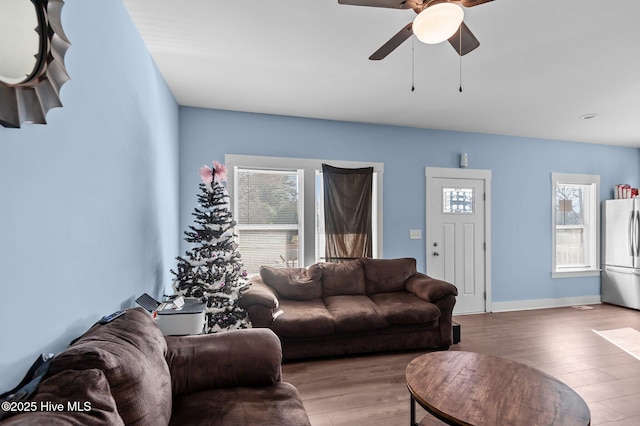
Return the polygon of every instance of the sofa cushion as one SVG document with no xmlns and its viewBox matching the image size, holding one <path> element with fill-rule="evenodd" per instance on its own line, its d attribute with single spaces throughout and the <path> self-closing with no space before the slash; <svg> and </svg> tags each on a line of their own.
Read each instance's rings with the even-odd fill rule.
<svg viewBox="0 0 640 426">
<path fill-rule="evenodd" d="M 170 425 L 198 424 L 211 426 L 242 425 L 306 426 L 311 425 L 299 394 L 294 386 L 285 382 L 280 382 L 270 386 L 255 388 L 241 387 L 222 389 L 213 389 L 185 395 L 176 398 L 174 402 L 174 413 Z"/>
<path fill-rule="evenodd" d="M 323 296 L 349 295 L 365 295 L 365 279 L 362 261 L 360 258 L 356 260 L 340 263 L 321 263 L 322 271 L 322 292 Z"/>
<path fill-rule="evenodd" d="M 120 415 L 127 425 L 148 425 L 167 424 L 171 416 L 171 380 L 165 357 L 167 346 L 163 335 L 149 314 L 141 308 L 128 309 L 124 315 L 105 325 L 95 324 L 69 348 L 55 357 L 48 372 L 52 375 L 68 370 L 99 369 L 105 374 Z"/>
<path fill-rule="evenodd" d="M 333 318 L 337 330 L 341 332 L 351 332 L 381 328 L 385 327 L 389 325 L 384 316 L 383 312 L 369 297 L 361 295 L 344 295 L 342 296 L 331 296 L 324 298 L 327 309 Z"/>
<path fill-rule="evenodd" d="M 308 268 L 276 268 L 265 266 L 260 267 L 260 275 L 264 283 L 276 290 L 279 295 L 285 298 L 295 300 L 311 300 L 320 298 L 322 294 L 321 282 L 322 270 L 319 265 L 313 265 Z"/>
<path fill-rule="evenodd" d="M 328 311 L 321 298 L 309 301 L 297 301 L 282 299 L 271 328 L 278 336 L 287 337 L 296 337 L 319 336 L 329 335 L 335 333 L 335 326 L 333 318 Z"/>
<path fill-rule="evenodd" d="M 36 393 L 29 401 L 37 403 L 38 411 L 16 415 L 3 422 L 3 426 L 30 425 L 125 425 L 117 410 L 116 404 L 111 394 L 108 382 L 102 371 L 97 369 L 89 369 L 87 370 L 66 370 L 42 381 L 39 385 Z M 64 411 L 41 410 L 41 403 L 57 405 L 62 404 Z"/>
<path fill-rule="evenodd" d="M 407 292 L 395 292 L 393 293 L 380 293 L 370 296 L 373 302 L 382 310 L 387 321 L 393 325 L 413 325 L 429 323 L 436 321 L 440 316 L 440 309 L 435 305 L 425 301 Z"/>
<path fill-rule="evenodd" d="M 416 273 L 416 260 L 412 258 L 386 259 L 379 259 L 363 258 L 366 292 L 367 295 L 385 292 L 397 292 L 403 290 L 405 283 L 408 278 Z"/>
</svg>

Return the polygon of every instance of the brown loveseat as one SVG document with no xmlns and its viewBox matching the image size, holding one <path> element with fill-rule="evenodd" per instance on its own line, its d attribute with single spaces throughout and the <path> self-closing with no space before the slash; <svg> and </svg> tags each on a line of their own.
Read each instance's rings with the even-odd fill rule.
<svg viewBox="0 0 640 426">
<path fill-rule="evenodd" d="M 65 412 L 41 411 L 14 415 L 6 420 L 2 425 L 165 425 L 169 424 L 246 425 L 309 425 L 309 421 L 298 392 L 293 386 L 281 380 L 281 349 L 278 337 L 269 330 L 247 329 L 216 334 L 178 337 L 164 337 L 148 313 L 140 308 L 127 310 L 126 314 L 105 325 L 95 325 L 66 350 L 55 357 L 46 376 L 31 399 L 39 408 L 41 403 L 62 404 Z M 80 402 L 79 410 L 68 410 L 68 403 Z"/>
<path fill-rule="evenodd" d="M 284 359 L 291 359 L 417 348 L 448 349 L 452 342 L 452 311 L 456 301 L 457 289 L 451 284 L 417 272 L 415 258 L 377 259 L 363 258 L 341 264 L 321 263 L 305 268 L 281 268 L 261 267 L 260 275 L 250 278 L 251 287 L 241 295 L 240 305 L 247 310 L 253 326 L 270 328 L 281 338 Z"/>
</svg>

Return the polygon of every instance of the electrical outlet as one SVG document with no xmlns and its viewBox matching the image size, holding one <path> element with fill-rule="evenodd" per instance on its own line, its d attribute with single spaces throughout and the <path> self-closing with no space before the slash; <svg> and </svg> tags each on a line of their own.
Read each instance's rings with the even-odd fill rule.
<svg viewBox="0 0 640 426">
<path fill-rule="evenodd" d="M 421 239 L 422 238 L 421 234 L 421 230 L 410 230 L 410 239 L 417 240 Z"/>
</svg>

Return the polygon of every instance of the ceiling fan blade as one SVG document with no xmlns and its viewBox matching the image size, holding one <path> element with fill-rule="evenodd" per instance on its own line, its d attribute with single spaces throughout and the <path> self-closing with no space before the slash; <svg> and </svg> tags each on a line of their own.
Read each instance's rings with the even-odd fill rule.
<svg viewBox="0 0 640 426">
<path fill-rule="evenodd" d="M 492 1 L 494 0 L 461 0 L 461 4 L 466 7 L 471 7 L 475 6 Z"/>
<path fill-rule="evenodd" d="M 405 0 L 338 0 L 338 3 L 341 4 L 361 6 L 378 7 L 388 8 L 403 9 L 408 9 L 412 8 L 411 4 L 407 4 L 413 2 Z"/>
<path fill-rule="evenodd" d="M 383 59 L 410 37 L 413 35 L 412 26 L 413 22 L 411 22 L 402 29 L 395 35 L 384 44 L 375 52 L 369 57 L 369 60 L 379 60 Z"/>
<path fill-rule="evenodd" d="M 463 21 L 460 27 L 453 36 L 448 39 L 449 42 L 457 53 L 461 56 L 463 56 L 469 53 L 479 47 L 480 43 L 473 33 L 471 31 Z M 462 31 L 462 40 L 460 40 L 460 34 Z"/>
</svg>

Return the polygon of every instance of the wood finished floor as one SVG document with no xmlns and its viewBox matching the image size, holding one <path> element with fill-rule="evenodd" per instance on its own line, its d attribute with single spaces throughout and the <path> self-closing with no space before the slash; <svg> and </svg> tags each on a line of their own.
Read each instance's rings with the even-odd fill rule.
<svg viewBox="0 0 640 426">
<path fill-rule="evenodd" d="M 535 367 L 561 380 L 579 393 L 589 406 L 593 425 L 640 426 L 640 361 L 591 331 L 630 327 L 640 330 L 640 311 L 603 304 L 593 306 L 591 310 L 579 310 L 572 307 L 525 311 L 458 316 L 453 319 L 461 325 L 462 342 L 449 349 L 476 352 L 504 357 Z M 298 387 L 313 426 L 342 425 L 409 425 L 409 398 L 405 383 L 404 372 L 407 364 L 423 351 L 408 352 L 284 363 L 282 378 Z M 424 415 L 424 410 L 417 408 L 417 419 Z"/>
</svg>

